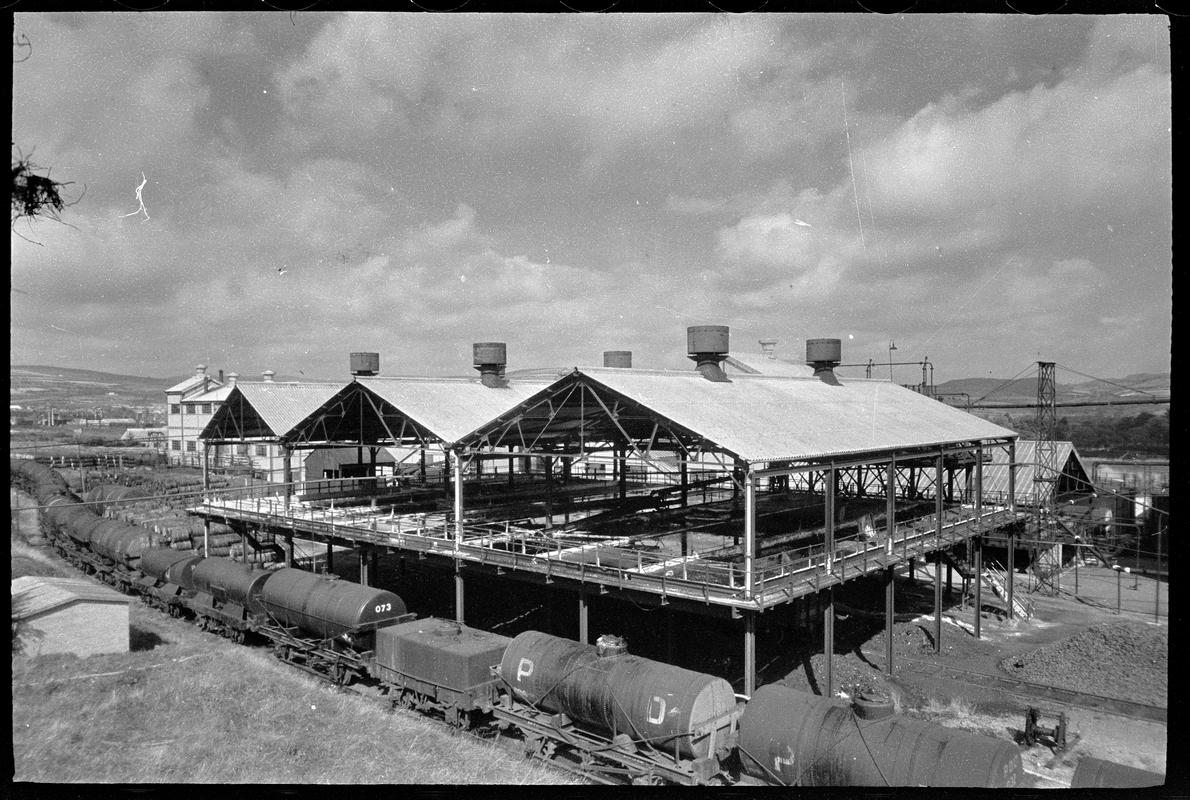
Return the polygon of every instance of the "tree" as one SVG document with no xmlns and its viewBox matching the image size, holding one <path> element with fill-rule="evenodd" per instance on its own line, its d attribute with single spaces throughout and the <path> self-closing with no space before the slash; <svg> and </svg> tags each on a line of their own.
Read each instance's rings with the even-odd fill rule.
<svg viewBox="0 0 1190 800">
<path fill-rule="evenodd" d="M 81 197 L 68 203 L 63 200 L 62 189 L 71 182 L 59 182 L 49 178 L 49 171 L 33 163 L 13 142 L 12 151 L 11 222 L 12 230 L 27 241 L 31 241 L 16 231 L 16 223 L 22 219 L 32 220 L 38 217 L 48 218 L 61 222 L 59 215 L 63 208 L 79 201 Z M 21 63 L 31 57 L 32 46 L 23 34 L 13 39 L 14 63 Z"/>
</svg>

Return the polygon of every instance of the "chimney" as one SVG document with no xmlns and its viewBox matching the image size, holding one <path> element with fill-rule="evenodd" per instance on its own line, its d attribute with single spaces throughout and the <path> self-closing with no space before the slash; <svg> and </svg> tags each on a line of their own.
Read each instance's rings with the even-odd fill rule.
<svg viewBox="0 0 1190 800">
<path fill-rule="evenodd" d="M 221 385 L 224 381 L 224 371 L 225 370 L 221 369 L 218 372 L 218 381 Z"/>
<path fill-rule="evenodd" d="M 768 359 L 775 359 L 774 351 L 778 341 L 777 339 L 760 339 L 759 343 L 761 347 L 763 356 Z"/>
<path fill-rule="evenodd" d="M 806 363 L 814 368 L 814 375 L 830 385 L 840 385 L 832 369 L 841 362 L 841 339 L 827 338 L 823 339 L 806 339 Z"/>
<path fill-rule="evenodd" d="M 273 382 L 275 372 L 271 370 L 266 370 L 262 372 L 262 379 L 266 382 Z"/>
<path fill-rule="evenodd" d="M 507 348 L 505 342 L 482 342 L 473 344 L 473 360 L 474 368 L 479 371 L 483 385 L 492 389 L 507 386 L 504 376 L 507 359 Z"/>
<path fill-rule="evenodd" d="M 355 352 L 350 354 L 349 360 L 350 370 L 352 375 L 357 377 L 364 376 L 373 376 L 377 374 L 379 370 L 379 354 L 374 352 Z"/>
<path fill-rule="evenodd" d="M 235 386 L 238 378 L 238 373 L 233 372 L 228 375 L 229 386 Z"/>
<path fill-rule="evenodd" d="M 195 377 L 202 378 L 203 392 L 207 390 L 209 381 L 206 375 L 207 366 L 204 364 L 198 364 L 195 369 L 196 369 Z"/>
<path fill-rule="evenodd" d="M 604 351 L 603 356 L 603 366 L 606 367 L 627 369 L 632 367 L 632 351 Z"/>
<path fill-rule="evenodd" d="M 729 352 L 729 326 L 706 325 L 688 327 L 688 358 L 696 362 L 696 369 L 708 380 L 715 382 L 730 382 L 720 366 Z"/>
</svg>

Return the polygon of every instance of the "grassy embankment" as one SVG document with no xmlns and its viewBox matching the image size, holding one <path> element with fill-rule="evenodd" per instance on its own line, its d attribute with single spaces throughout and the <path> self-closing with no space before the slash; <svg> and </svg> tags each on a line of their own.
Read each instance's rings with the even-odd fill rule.
<svg viewBox="0 0 1190 800">
<path fill-rule="evenodd" d="M 12 655 L 12 732 L 16 782 L 311 783 L 438 783 L 545 784 L 574 782 L 536 762 L 522 761 L 493 744 L 454 734 L 443 725 L 406 712 L 388 713 L 378 701 L 335 691 L 272 658 L 267 652 L 239 646 L 135 602 L 131 607 L 132 653 L 88 657 Z M 13 578 L 20 574 L 72 574 L 71 570 L 43 549 L 31 547 L 12 536 Z"/>
</svg>

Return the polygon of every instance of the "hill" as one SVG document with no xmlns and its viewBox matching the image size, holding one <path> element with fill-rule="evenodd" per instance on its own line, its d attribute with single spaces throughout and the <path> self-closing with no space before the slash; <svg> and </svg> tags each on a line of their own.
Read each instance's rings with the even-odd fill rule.
<svg viewBox="0 0 1190 800">
<path fill-rule="evenodd" d="M 10 370 L 10 404 L 43 409 L 46 405 L 58 408 L 71 408 L 127 406 L 159 406 L 165 403 L 164 390 L 184 380 L 188 376 L 176 376 L 160 378 L 127 375 L 80 369 L 38 365 L 11 365 Z M 277 376 L 277 381 L 311 380 L 305 377 Z M 244 377 L 250 380 L 259 380 L 259 376 Z"/>
<path fill-rule="evenodd" d="M 1148 395 L 1164 398 L 1170 398 L 1170 374 L 1132 374 L 1123 378 L 1095 379 L 1084 382 L 1067 384 L 1058 383 L 1054 386 L 1057 402 L 1096 401 L 1106 401 L 1124 399 L 1141 399 Z M 1035 402 L 1037 394 L 1037 380 L 1035 376 L 1008 381 L 992 378 L 972 378 L 951 380 L 935 385 L 935 391 L 940 394 L 967 394 L 973 402 L 983 400 L 990 403 Z"/>
</svg>

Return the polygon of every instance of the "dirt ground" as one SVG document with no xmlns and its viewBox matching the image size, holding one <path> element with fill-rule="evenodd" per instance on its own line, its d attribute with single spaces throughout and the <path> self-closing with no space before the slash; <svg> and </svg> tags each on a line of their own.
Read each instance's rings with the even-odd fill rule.
<svg viewBox="0 0 1190 800">
<path fill-rule="evenodd" d="M 944 605 L 941 652 L 935 655 L 932 582 L 920 579 L 915 586 L 897 584 L 898 620 L 917 609 L 923 613 L 893 626 L 894 677 L 885 677 L 886 647 L 883 625 L 869 637 L 875 619 L 862 620 L 865 611 L 843 607 L 836 622 L 836 647 L 832 667 L 836 693 L 878 688 L 890 694 L 901 712 L 1000 738 L 1017 738 L 1022 731 L 1028 706 L 1041 710 L 1040 726 L 1053 727 L 1061 711 L 1067 716 L 1067 750 L 1055 753 L 1043 744 L 1020 748 L 1026 772 L 1034 788 L 1067 788 L 1079 759 L 1090 756 L 1158 773 L 1166 773 L 1167 725 L 1068 706 L 1043 698 L 1023 698 L 988 684 L 976 685 L 915 672 L 905 662 L 912 660 L 1162 706 L 1167 704 L 1168 668 L 1168 621 L 1164 615 L 1155 622 L 1152 614 L 1115 613 L 1115 573 L 1111 581 L 1098 582 L 1110 592 L 1110 608 L 1101 598 L 1027 593 L 1034 606 L 1033 618 L 1010 620 L 985 599 L 980 639 L 974 638 L 972 606 Z M 820 651 L 809 658 L 809 665 L 785 675 L 784 683 L 817 692 L 826 664 Z M 1136 576 L 1139 591 L 1153 598 L 1157 590 L 1150 577 Z M 1080 592 L 1097 584 L 1084 582 L 1087 570 L 1080 568 Z M 1063 583 L 1073 590 L 1072 576 L 1065 576 Z M 858 641 L 847 639 L 859 627 Z"/>
</svg>

